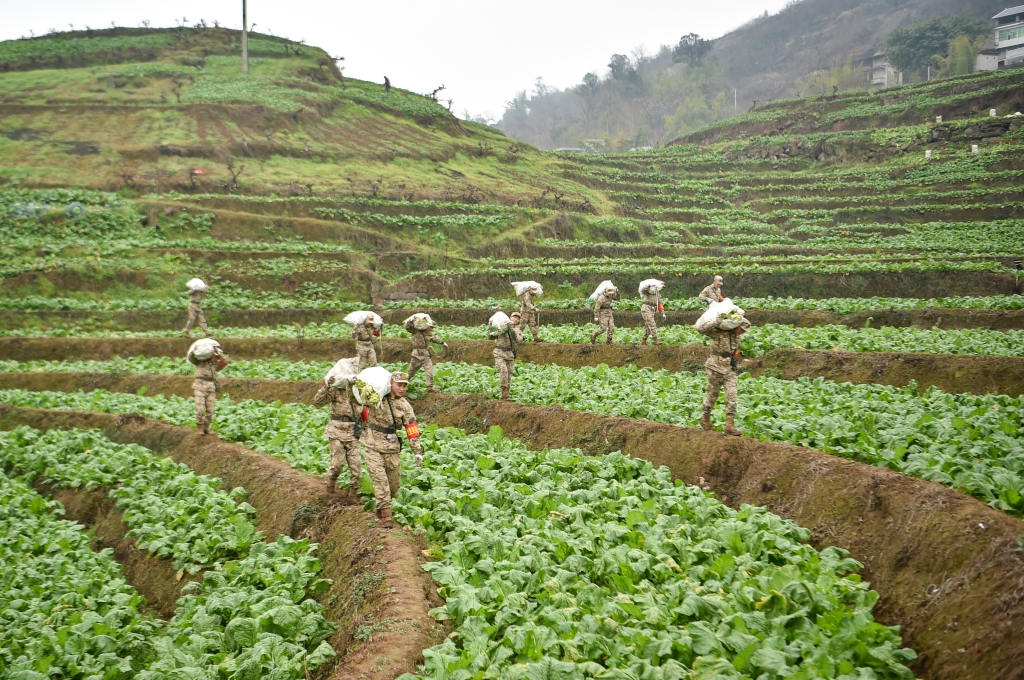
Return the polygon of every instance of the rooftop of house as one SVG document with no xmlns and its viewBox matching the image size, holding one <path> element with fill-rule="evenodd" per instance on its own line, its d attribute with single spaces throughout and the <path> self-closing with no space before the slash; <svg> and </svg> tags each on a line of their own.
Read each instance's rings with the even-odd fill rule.
<svg viewBox="0 0 1024 680">
<path fill-rule="evenodd" d="M 1018 14 L 1024 14 L 1024 5 L 1017 6 L 1005 9 L 1001 12 L 993 17 L 994 20 L 1011 16 Z"/>
</svg>

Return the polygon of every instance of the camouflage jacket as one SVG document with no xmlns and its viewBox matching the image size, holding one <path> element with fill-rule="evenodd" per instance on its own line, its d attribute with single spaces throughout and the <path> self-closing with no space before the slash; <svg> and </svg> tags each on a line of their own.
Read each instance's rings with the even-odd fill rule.
<svg viewBox="0 0 1024 680">
<path fill-rule="evenodd" d="M 357 342 L 372 342 L 374 337 L 373 334 L 373 328 L 365 325 L 366 324 L 359 324 L 353 328 L 352 335 Z"/>
<path fill-rule="evenodd" d="M 612 297 L 605 294 L 602 294 L 597 297 L 594 308 L 594 313 L 595 317 L 599 316 L 602 312 L 606 313 L 610 313 L 612 309 Z"/>
<path fill-rule="evenodd" d="M 438 338 L 433 332 L 433 328 L 429 328 L 423 331 L 415 329 L 412 332 L 412 348 L 415 350 L 429 350 L 429 343 L 442 345 L 443 341 Z"/>
<path fill-rule="evenodd" d="M 725 373 L 731 371 L 731 357 L 740 350 L 740 337 L 735 330 L 722 330 L 717 327 L 718 320 L 714 319 L 706 322 L 697 327 L 698 332 L 710 338 L 710 355 L 704 364 L 706 368 L 719 373 Z M 750 323 L 746 320 L 742 326 L 744 330 L 750 328 Z"/>
<path fill-rule="evenodd" d="M 536 310 L 533 300 L 533 290 L 531 289 L 525 292 L 522 296 L 522 302 L 521 311 L 523 312 Z"/>
<path fill-rule="evenodd" d="M 221 369 L 220 360 L 226 361 L 227 357 L 222 353 L 214 355 L 211 359 L 204 361 L 199 361 L 196 365 L 193 385 L 193 389 L 202 389 L 209 385 L 216 386 L 216 380 L 217 372 Z"/>
<path fill-rule="evenodd" d="M 190 291 L 189 296 L 190 306 L 201 307 L 202 302 L 205 296 L 207 291 L 203 290 L 198 291 Z"/>
<path fill-rule="evenodd" d="M 327 423 L 324 433 L 330 439 L 335 439 L 343 441 L 355 441 L 355 422 L 359 417 L 362 407 L 356 403 L 351 390 L 351 379 L 342 379 L 329 386 L 323 384 L 314 397 L 314 405 L 319 408 L 329 403 L 331 419 Z"/>
<path fill-rule="evenodd" d="M 644 294 L 641 296 L 644 304 L 652 307 L 656 310 L 661 301 L 660 293 L 656 293 L 652 294 Z"/>
<path fill-rule="evenodd" d="M 416 418 L 412 405 L 405 397 L 397 398 L 388 395 L 382 401 L 379 407 L 370 406 L 367 427 L 362 438 L 363 445 L 379 453 L 399 453 L 402 447 L 398 438 L 407 425 L 416 424 Z M 410 446 L 414 452 L 422 454 L 422 448 L 418 437 L 408 439 Z"/>
<path fill-rule="evenodd" d="M 699 295 L 699 299 L 705 302 L 706 305 L 710 305 L 713 302 L 717 302 L 720 295 L 724 298 L 724 294 L 721 288 L 716 289 L 713 284 L 704 288 Z"/>
<path fill-rule="evenodd" d="M 492 353 L 495 357 L 513 361 L 515 357 L 513 353 L 513 343 L 517 344 L 523 342 L 523 336 L 522 332 L 518 326 L 511 324 L 504 329 L 496 333 L 488 332 L 488 338 L 495 341 L 495 347 Z"/>
</svg>

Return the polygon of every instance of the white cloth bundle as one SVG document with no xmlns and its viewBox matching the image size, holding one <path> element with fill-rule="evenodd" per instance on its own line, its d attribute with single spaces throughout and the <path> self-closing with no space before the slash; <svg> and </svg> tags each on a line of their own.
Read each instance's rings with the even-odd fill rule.
<svg viewBox="0 0 1024 680">
<path fill-rule="evenodd" d="M 532 289 L 535 295 L 539 296 L 543 295 L 543 288 L 537 281 L 524 281 L 522 282 L 512 282 L 512 286 L 514 287 L 517 296 L 523 296 L 528 290 Z"/>
<path fill-rule="evenodd" d="M 641 282 L 639 285 L 638 291 L 640 295 L 648 294 L 648 290 L 651 289 L 650 294 L 659 293 L 664 287 L 664 282 L 656 279 L 648 279 Z"/>
<path fill-rule="evenodd" d="M 343 379 L 354 377 L 357 373 L 359 357 L 340 359 L 330 370 L 324 377 L 325 385 L 330 385 L 330 380 L 333 376 L 336 384 Z"/>
<path fill-rule="evenodd" d="M 698 319 L 693 326 L 698 329 L 703 324 L 712 320 L 719 320 L 722 315 L 728 314 L 734 310 L 738 311 L 741 316 L 745 316 L 745 311 L 737 306 L 729 298 L 725 298 L 721 301 L 711 303 L 708 308 Z M 718 326 L 724 330 L 731 330 L 742 324 L 742 321 L 737 321 L 727 319 L 720 320 Z"/>
<path fill-rule="evenodd" d="M 373 318 L 373 326 L 376 328 L 380 328 L 383 324 L 383 319 L 375 313 L 367 310 L 352 312 L 344 317 L 343 321 L 354 326 L 357 326 L 364 323 L 367 317 L 370 316 Z"/>
<path fill-rule="evenodd" d="M 497 331 L 504 330 L 510 323 L 510 318 L 503 311 L 499 311 L 490 317 L 488 323 L 489 327 Z"/>
<path fill-rule="evenodd" d="M 193 343 L 190 347 L 187 354 L 187 359 L 193 363 L 210 360 L 219 348 L 221 350 L 221 345 L 217 341 L 210 338 L 201 338 Z"/>
<path fill-rule="evenodd" d="M 391 372 L 380 366 L 366 368 L 356 376 L 352 388 L 354 396 L 358 403 L 365 406 L 372 405 L 379 407 L 383 400 L 391 391 Z"/>
<path fill-rule="evenodd" d="M 410 325 L 417 330 L 424 331 L 435 325 L 428 313 L 416 313 L 409 317 L 403 322 L 404 326 L 408 328 Z"/>
<path fill-rule="evenodd" d="M 204 291 L 208 290 L 208 286 L 201 279 L 197 278 L 193 278 L 186 283 L 186 287 L 189 292 Z"/>
<path fill-rule="evenodd" d="M 591 303 L 595 302 L 598 297 L 605 292 L 610 289 L 614 289 L 616 288 L 610 280 L 606 280 L 601 282 L 589 298 L 588 298 Z"/>
</svg>

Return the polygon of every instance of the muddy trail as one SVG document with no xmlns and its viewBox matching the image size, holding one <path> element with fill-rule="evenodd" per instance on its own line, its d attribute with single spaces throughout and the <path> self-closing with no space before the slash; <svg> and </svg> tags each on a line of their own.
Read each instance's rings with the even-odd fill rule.
<svg viewBox="0 0 1024 680">
<path fill-rule="evenodd" d="M 746 316 L 756 326 L 770 323 L 809 327 L 831 324 L 862 328 L 869 323 L 873 327 L 897 327 L 958 329 L 984 328 L 994 330 L 1024 329 L 1024 309 L 1002 310 L 936 308 L 905 310 L 873 310 L 848 314 L 811 310 L 748 310 Z M 89 329 L 145 332 L 164 329 L 177 330 L 184 327 L 188 316 L 186 310 L 102 312 L 88 311 L 19 311 L 1 310 L 0 329 L 33 328 L 47 329 L 78 325 Z M 342 323 L 348 312 L 323 309 L 211 309 L 204 312 L 208 322 L 215 332 L 217 327 L 242 328 L 318 323 Z M 416 312 L 427 312 L 441 326 L 472 326 L 485 324 L 494 310 L 461 308 L 440 309 L 424 307 L 378 311 L 386 323 L 397 325 Z M 548 325 L 583 325 L 593 322 L 591 309 L 540 309 L 540 323 Z M 701 311 L 667 312 L 667 319 L 662 325 L 692 325 L 700 315 Z M 643 323 L 639 311 L 615 311 L 615 320 L 618 327 L 641 327 Z"/>
<path fill-rule="evenodd" d="M 786 379 L 823 377 L 831 381 L 902 386 L 915 380 L 922 391 L 933 385 L 950 393 L 996 393 L 1017 396 L 1024 393 L 1024 358 L 969 355 L 852 352 L 790 349 L 776 349 L 761 357 L 744 360 L 743 367 L 757 377 L 764 375 Z M 605 364 L 612 367 L 634 365 L 640 368 L 699 371 L 708 355 L 707 345 L 665 345 L 657 346 L 586 344 L 522 343 L 518 349 L 521 362 L 558 365 L 573 368 Z M 0 338 L 0 358 L 25 362 L 35 360 L 109 360 L 119 357 L 184 357 L 191 342 L 184 338 L 148 338 L 112 339 L 47 337 L 43 338 Z M 221 339 L 230 358 L 247 360 L 264 359 L 326 361 L 355 355 L 354 341 L 346 339 Z M 493 365 L 493 343 L 486 341 L 449 341 L 450 348 L 434 361 Z M 402 339 L 385 340 L 378 360 L 387 363 L 407 362 L 411 354 L 411 340 Z"/>
<path fill-rule="evenodd" d="M 21 408 L 0 405 L 0 429 L 28 425 L 41 430 L 99 428 L 114 442 L 139 444 L 191 467 L 196 473 L 220 477 L 225 488 L 245 487 L 249 501 L 257 510 L 257 527 L 270 542 L 280 533 L 320 543 L 321 576 L 332 579 L 332 586 L 316 599 L 327 608 L 326 617 L 340 628 L 329 640 L 341 659 L 328 676 L 334 680 L 368 678 L 387 680 L 412 671 L 422 662 L 422 650 L 443 641 L 444 631 L 428 614 L 430 608 L 439 604 L 432 579 L 422 570 L 421 541 L 406 530 L 384 531 L 371 526 L 372 515 L 353 507 L 342 506 L 325 489 L 323 478 L 289 467 L 285 462 L 186 428 L 137 416 Z M 95 491 L 59 490 L 51 494 L 68 507 L 68 517 L 94 528 L 101 547 L 113 547 L 127 578 L 165 618 L 173 614 L 174 604 L 188 577 L 178 580 L 169 560 L 149 558 L 125 537 L 127 528 L 103 489 Z M 358 642 L 355 635 L 360 626 L 379 626 L 369 641 Z"/>
<path fill-rule="evenodd" d="M 958 679 L 1023 678 L 1024 640 L 1018 633 L 1024 624 L 1024 553 L 1018 549 L 1024 523 L 953 489 L 805 448 L 632 419 L 608 417 L 556 407 L 536 407 L 492 400 L 479 395 L 440 395 L 432 395 L 414 405 L 421 421 L 482 432 L 498 424 L 508 437 L 519 438 L 536 448 L 573 446 L 593 456 L 618 451 L 670 467 L 674 477 L 709 489 L 731 507 L 758 504 L 811 530 L 815 547 L 840 546 L 865 565 L 862 574 L 881 595 L 875 616 L 886 625 L 901 625 L 904 642 L 920 654 L 912 668 L 919 677 L 946 680 Z M 145 386 L 150 394 L 191 395 L 191 379 L 183 376 L 131 376 L 119 379 L 111 375 L 9 374 L 14 387 L 57 390 L 104 389 L 134 393 Z M 223 379 L 223 392 L 237 399 L 310 403 L 320 383 Z M 36 411 L 40 418 L 62 418 L 59 412 Z"/>
</svg>

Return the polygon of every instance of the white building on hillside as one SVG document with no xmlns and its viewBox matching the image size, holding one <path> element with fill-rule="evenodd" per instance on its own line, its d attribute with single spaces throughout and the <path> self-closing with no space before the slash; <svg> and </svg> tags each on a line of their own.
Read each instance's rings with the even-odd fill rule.
<svg viewBox="0 0 1024 680">
<path fill-rule="evenodd" d="M 878 52 L 871 57 L 870 64 L 865 69 L 872 86 L 876 89 L 880 89 L 902 84 L 902 73 L 896 71 L 888 64 L 884 53 Z"/>
<path fill-rule="evenodd" d="M 976 70 L 982 71 L 995 70 L 1024 62 L 1024 5 L 1005 9 L 994 17 L 995 49 L 983 50 L 978 56 L 976 62 Z"/>
</svg>

